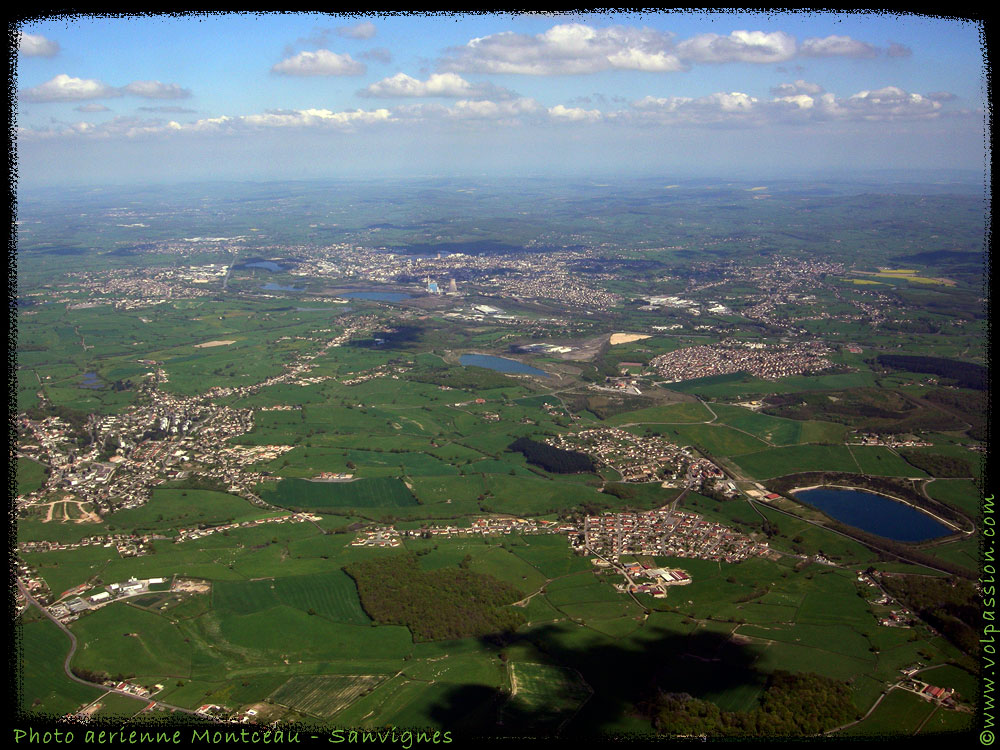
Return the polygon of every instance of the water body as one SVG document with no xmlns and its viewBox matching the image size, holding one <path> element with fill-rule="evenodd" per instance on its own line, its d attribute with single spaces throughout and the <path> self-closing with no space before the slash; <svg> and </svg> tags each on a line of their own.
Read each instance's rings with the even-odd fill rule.
<svg viewBox="0 0 1000 750">
<path fill-rule="evenodd" d="M 95 372 L 89 372 L 85 373 L 79 387 L 90 389 L 101 389 L 105 386 Z"/>
<path fill-rule="evenodd" d="M 291 286 L 286 286 L 273 283 L 269 283 L 262 285 L 261 289 L 268 291 L 281 291 L 300 292 L 305 291 L 305 288 L 298 288 Z"/>
<path fill-rule="evenodd" d="M 909 505 L 875 494 L 859 490 L 822 487 L 794 493 L 796 497 L 839 521 L 857 528 L 895 541 L 914 542 L 935 538 L 952 533 L 951 529 L 928 515 Z"/>
<path fill-rule="evenodd" d="M 359 299 L 390 302 L 399 302 L 406 299 L 411 299 L 412 295 L 405 293 L 383 292 L 349 292 L 338 294 L 338 296 L 350 299 Z"/>
<path fill-rule="evenodd" d="M 518 361 L 489 355 L 473 354 L 463 354 L 460 358 L 460 364 L 467 366 L 477 366 L 504 373 L 529 374 L 550 377 L 549 374 L 539 369 L 522 363 Z"/>
</svg>

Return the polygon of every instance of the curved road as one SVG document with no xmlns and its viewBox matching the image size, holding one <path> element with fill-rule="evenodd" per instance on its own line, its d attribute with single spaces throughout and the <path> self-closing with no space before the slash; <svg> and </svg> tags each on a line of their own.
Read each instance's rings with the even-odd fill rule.
<svg viewBox="0 0 1000 750">
<path fill-rule="evenodd" d="M 62 630 L 69 638 L 71 642 L 71 647 L 63 663 L 64 672 L 68 678 L 78 683 L 135 699 L 147 704 L 151 703 L 169 710 L 182 712 L 187 714 L 201 716 L 192 710 L 158 701 L 151 698 L 144 698 L 128 692 L 85 680 L 74 674 L 69 666 L 77 647 L 77 640 L 72 632 L 61 622 L 56 618 L 26 590 L 21 580 L 17 579 L 18 587 L 27 600 L 35 606 Z"/>
</svg>

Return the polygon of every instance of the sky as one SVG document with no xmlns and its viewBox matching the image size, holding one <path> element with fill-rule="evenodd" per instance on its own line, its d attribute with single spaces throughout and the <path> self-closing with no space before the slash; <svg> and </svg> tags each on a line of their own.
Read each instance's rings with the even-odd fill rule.
<svg viewBox="0 0 1000 750">
<path fill-rule="evenodd" d="M 662 11 L 637 13 L 407 15 L 224 14 L 124 16 L 70 15 L 24 19 L 14 28 L 17 42 L 14 109 L 18 183 L 27 186 L 148 183 L 214 180 L 265 180 L 439 176 L 776 176 L 849 170 L 968 169 L 983 173 L 987 159 L 985 55 L 979 21 L 908 14 L 790 12 L 748 13 Z"/>
</svg>

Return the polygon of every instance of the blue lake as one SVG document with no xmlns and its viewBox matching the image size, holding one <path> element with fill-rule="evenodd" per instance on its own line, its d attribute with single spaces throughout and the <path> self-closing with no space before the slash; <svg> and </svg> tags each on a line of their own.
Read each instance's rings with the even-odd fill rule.
<svg viewBox="0 0 1000 750">
<path fill-rule="evenodd" d="M 858 490 L 822 487 L 793 493 L 797 498 L 839 521 L 867 532 L 893 540 L 907 542 L 917 542 L 949 534 L 953 531 L 928 515 L 906 504 L 875 494 Z"/>
<path fill-rule="evenodd" d="M 398 302 L 406 299 L 410 299 L 412 295 L 404 293 L 382 292 L 350 292 L 337 295 L 349 299 L 359 299 L 390 302 Z"/>
<path fill-rule="evenodd" d="M 305 291 L 305 289 L 271 283 L 268 283 L 261 286 L 262 290 L 273 291 L 285 291 L 298 292 Z"/>
<path fill-rule="evenodd" d="M 79 387 L 91 389 L 101 389 L 105 386 L 95 372 L 89 372 L 84 374 L 84 375 Z"/>
<path fill-rule="evenodd" d="M 518 361 L 489 355 L 473 354 L 463 354 L 460 358 L 460 364 L 467 366 L 477 366 L 504 373 L 529 374 L 549 377 L 549 374 L 537 368 L 522 363 Z"/>
</svg>

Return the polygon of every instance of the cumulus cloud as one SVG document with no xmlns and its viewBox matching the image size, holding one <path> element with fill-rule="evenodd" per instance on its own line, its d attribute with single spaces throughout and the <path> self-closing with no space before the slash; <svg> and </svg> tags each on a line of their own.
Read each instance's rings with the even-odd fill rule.
<svg viewBox="0 0 1000 750">
<path fill-rule="evenodd" d="M 276 64 L 272 68 L 272 72 L 286 75 L 303 76 L 321 76 L 360 75 L 366 73 L 366 66 L 362 63 L 353 60 L 349 54 L 338 54 L 326 49 L 321 49 L 314 52 L 308 51 L 303 51 Z"/>
<path fill-rule="evenodd" d="M 432 97 L 455 98 L 511 98 L 511 92 L 488 83 L 474 84 L 453 73 L 433 74 L 424 82 L 401 72 L 395 75 L 372 84 L 358 92 L 359 95 L 369 97 Z"/>
<path fill-rule="evenodd" d="M 605 29 L 595 29 L 584 24 L 558 24 L 542 34 L 529 35 L 506 32 L 473 39 L 463 47 L 451 49 L 449 57 L 442 61 L 442 68 L 449 71 L 540 75 L 590 73 L 614 69 L 644 70 L 665 72 L 683 70 L 685 66 L 669 51 L 673 35 L 659 31 L 618 26 Z"/>
<path fill-rule="evenodd" d="M 856 40 L 846 36 L 833 35 L 823 38 L 809 38 L 803 41 L 799 51 L 801 55 L 812 57 L 818 57 L 841 56 L 859 58 L 866 58 L 875 57 L 878 53 L 877 48 L 867 43 Z"/>
<path fill-rule="evenodd" d="M 121 92 L 117 89 L 95 79 L 85 79 L 77 78 L 64 74 L 60 74 L 44 83 L 21 92 L 21 98 L 27 101 L 36 102 L 61 102 L 86 100 L 121 96 Z"/>
<path fill-rule="evenodd" d="M 684 97 L 668 97 L 660 98 L 648 96 L 632 103 L 633 114 L 640 123 L 663 125 L 734 125 L 750 121 L 758 112 L 758 99 L 742 92 L 719 92 L 696 98 Z"/>
<path fill-rule="evenodd" d="M 792 58 L 796 52 L 796 39 L 785 32 L 770 32 L 738 30 L 724 37 L 713 33 L 702 34 L 682 42 L 677 47 L 677 55 L 683 59 L 701 63 L 725 63 L 730 62 L 773 63 L 782 62 Z"/>
<path fill-rule="evenodd" d="M 134 81 L 122 87 L 114 87 L 95 79 L 82 79 L 63 74 L 59 74 L 47 82 L 21 92 L 20 96 L 24 101 L 39 102 L 68 102 L 118 97 L 128 95 L 151 99 L 178 99 L 191 97 L 191 92 L 175 84 L 156 81 Z"/>
<path fill-rule="evenodd" d="M 583 122 L 594 122 L 603 119 L 603 114 L 598 110 L 586 110 L 582 108 L 574 107 L 568 108 L 560 104 L 548 109 L 548 114 L 552 119 L 560 121 Z"/>
<path fill-rule="evenodd" d="M 238 118 L 239 124 L 257 127 L 284 127 L 347 126 L 358 124 L 368 124 L 390 120 L 392 115 L 386 108 L 369 111 L 363 110 L 336 112 L 326 109 L 304 109 L 302 110 L 292 110 L 274 111 L 258 115 L 251 115 Z"/>
<path fill-rule="evenodd" d="M 18 40 L 18 53 L 25 56 L 49 57 L 53 57 L 59 53 L 60 49 L 58 43 L 41 35 L 21 33 Z"/>
<path fill-rule="evenodd" d="M 593 73 L 608 70 L 629 70 L 653 72 L 671 72 L 687 70 L 690 64 L 746 63 L 757 64 L 781 63 L 801 55 L 810 57 L 831 56 L 870 57 L 879 53 L 871 44 L 843 36 L 807 39 L 800 45 L 794 36 L 781 31 L 736 30 L 725 36 L 713 33 L 700 34 L 678 42 L 674 34 L 650 29 L 620 26 L 599 29 L 580 23 L 555 25 L 547 31 L 536 35 L 503 32 L 471 40 L 463 47 L 451 48 L 439 66 L 446 71 L 541 75 Z"/>
<path fill-rule="evenodd" d="M 122 88 L 123 93 L 150 99 L 183 99 L 191 96 L 190 90 L 182 88 L 176 84 L 165 84 L 158 81 L 135 81 Z"/>
<path fill-rule="evenodd" d="M 887 50 L 887 55 L 894 58 L 905 57 L 909 57 L 913 54 L 912 49 L 904 45 L 897 43 L 890 43 L 890 44 Z"/>
<path fill-rule="evenodd" d="M 338 27 L 336 32 L 339 36 L 347 38 L 367 40 L 373 38 L 376 34 L 376 26 L 370 22 L 366 21 L 353 26 Z"/>
<path fill-rule="evenodd" d="M 446 110 L 448 116 L 457 119 L 472 119 L 485 120 L 512 121 L 525 115 L 533 115 L 541 113 L 544 109 L 538 102 L 530 98 L 520 98 L 497 102 L 489 100 L 463 100 L 456 102 L 454 106 Z"/>
<path fill-rule="evenodd" d="M 934 100 L 916 93 L 909 93 L 895 86 L 889 86 L 873 91 L 862 91 L 850 97 L 843 102 L 843 107 L 856 117 L 876 120 L 909 118 L 923 118 L 936 116 L 942 107 L 940 101 Z"/>
</svg>

